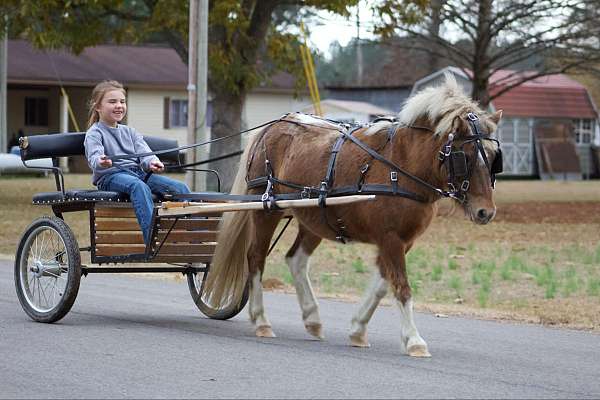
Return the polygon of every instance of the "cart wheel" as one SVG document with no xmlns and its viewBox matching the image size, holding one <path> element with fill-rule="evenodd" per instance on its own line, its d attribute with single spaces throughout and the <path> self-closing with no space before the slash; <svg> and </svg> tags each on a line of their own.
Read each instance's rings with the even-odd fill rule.
<svg viewBox="0 0 600 400">
<path fill-rule="evenodd" d="M 69 312 L 76 298 L 80 284 L 81 272 L 81 264 L 78 244 L 72 231 L 64 221 L 55 217 L 42 217 L 33 221 L 21 238 L 16 255 L 15 266 L 15 283 L 17 295 L 24 310 L 34 321 L 50 323 L 60 320 Z"/>
<path fill-rule="evenodd" d="M 212 319 L 225 320 L 229 319 L 235 316 L 243 309 L 247 302 L 249 295 L 249 286 L 246 284 L 241 300 L 239 304 L 233 304 L 233 301 L 223 305 L 219 308 L 215 308 L 210 305 L 202 295 L 206 278 L 208 272 L 193 272 L 187 274 L 188 285 L 193 300 L 196 305 L 203 314 Z"/>
</svg>

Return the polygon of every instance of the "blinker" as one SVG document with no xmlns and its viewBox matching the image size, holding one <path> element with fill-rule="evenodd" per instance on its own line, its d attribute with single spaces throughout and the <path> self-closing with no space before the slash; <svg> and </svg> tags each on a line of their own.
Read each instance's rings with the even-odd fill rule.
<svg viewBox="0 0 600 400">
<path fill-rule="evenodd" d="M 495 175 L 503 172 L 503 164 L 502 153 L 500 149 L 498 149 L 493 162 L 492 163 L 490 172 Z"/>
<path fill-rule="evenodd" d="M 462 177 L 467 175 L 468 173 L 466 157 L 464 151 L 452 151 L 449 158 L 450 166 L 450 170 L 453 175 L 458 177 Z"/>
</svg>

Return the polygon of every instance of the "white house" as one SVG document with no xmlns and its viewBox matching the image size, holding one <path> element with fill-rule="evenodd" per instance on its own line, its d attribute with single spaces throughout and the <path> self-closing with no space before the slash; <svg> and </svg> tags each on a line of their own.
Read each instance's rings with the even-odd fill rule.
<svg viewBox="0 0 600 400">
<path fill-rule="evenodd" d="M 122 82 L 128 91 L 128 114 L 125 122 L 145 134 L 177 139 L 180 145 L 187 144 L 187 67 L 172 48 L 153 46 L 128 46 L 102 45 L 87 49 L 78 56 L 59 50 L 37 50 L 24 40 L 8 40 L 8 89 L 7 114 L 8 142 L 14 144 L 20 134 L 26 135 L 59 132 L 85 131 L 88 112 L 87 105 L 93 86 L 102 80 L 113 79 Z M 247 96 L 242 118 L 243 126 L 248 128 L 276 118 L 288 112 L 299 110 L 307 102 L 301 97 L 296 97 L 293 77 L 287 74 L 278 74 L 267 83 L 256 88 Z M 69 112 L 63 90 L 68 95 L 72 111 L 72 116 Z M 209 122 L 211 108 L 209 103 Z"/>
</svg>

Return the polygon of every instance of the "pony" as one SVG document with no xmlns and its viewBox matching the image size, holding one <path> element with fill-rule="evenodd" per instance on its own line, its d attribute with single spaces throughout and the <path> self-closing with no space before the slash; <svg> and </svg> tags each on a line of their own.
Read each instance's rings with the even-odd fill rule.
<svg viewBox="0 0 600 400">
<path fill-rule="evenodd" d="M 407 277 L 406 256 L 419 236 L 427 229 L 436 214 L 439 199 L 451 196 L 475 224 L 488 224 L 497 211 L 493 198 L 494 175 L 501 171 L 501 154 L 498 141 L 491 137 L 501 118 L 502 112 L 486 113 L 462 91 L 453 77 L 448 73 L 440 86 L 427 88 L 408 99 L 399 114 L 398 120 L 384 119 L 348 132 L 339 123 L 299 113 L 288 114 L 265 128 L 247 143 L 231 193 L 251 195 L 263 194 L 263 200 L 275 193 L 290 195 L 301 191 L 302 197 L 319 197 L 320 207 L 288 209 L 298 223 L 297 237 L 286 255 L 307 332 L 318 339 L 324 338 L 318 303 L 308 277 L 309 258 L 323 239 L 362 242 L 376 245 L 377 257 L 372 282 L 353 316 L 349 338 L 351 346 L 368 347 L 367 325 L 381 299 L 391 290 L 401 314 L 401 350 L 412 357 L 430 357 L 427 344 L 418 331 L 414 320 L 411 290 Z M 284 214 L 281 210 L 229 212 L 223 219 L 216 250 L 204 290 L 211 303 L 217 306 L 228 299 L 239 299 L 249 284 L 249 314 L 257 337 L 276 337 L 264 308 L 261 279 L 271 239 Z M 336 194 L 377 193 L 375 201 L 335 206 L 326 206 L 326 196 Z"/>
</svg>

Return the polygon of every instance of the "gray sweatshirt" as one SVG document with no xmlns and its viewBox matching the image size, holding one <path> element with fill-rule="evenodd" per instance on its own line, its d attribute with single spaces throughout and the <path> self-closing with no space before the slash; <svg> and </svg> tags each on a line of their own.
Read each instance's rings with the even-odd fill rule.
<svg viewBox="0 0 600 400">
<path fill-rule="evenodd" d="M 84 142 L 86 157 L 89 165 L 93 172 L 92 182 L 95 186 L 103 177 L 120 171 L 120 168 L 125 168 L 138 165 L 138 159 L 125 159 L 113 161 L 113 166 L 108 168 L 103 167 L 99 165 L 101 155 L 111 156 L 151 152 L 151 150 L 141 135 L 133 128 L 124 125 L 118 124 L 115 129 L 101 122 L 96 122 L 87 130 Z M 159 160 L 155 155 L 143 157 L 140 161 L 142 170 L 149 170 L 150 161 Z"/>
</svg>

